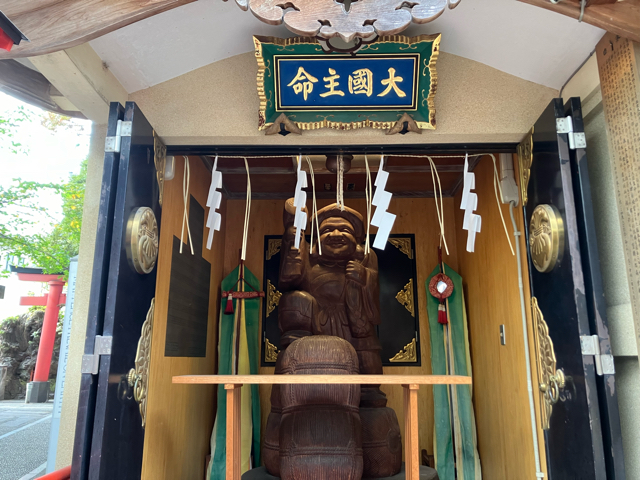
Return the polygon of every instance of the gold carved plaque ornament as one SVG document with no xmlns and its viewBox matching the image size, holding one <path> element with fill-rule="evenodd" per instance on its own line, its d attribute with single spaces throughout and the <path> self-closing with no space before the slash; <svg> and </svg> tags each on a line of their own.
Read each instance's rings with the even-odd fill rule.
<svg viewBox="0 0 640 480">
<path fill-rule="evenodd" d="M 146 319 L 142 325 L 141 334 L 138 344 L 135 362 L 135 367 L 130 370 L 127 376 L 127 381 L 130 387 L 132 387 L 134 399 L 138 403 L 142 420 L 142 427 L 145 427 L 149 377 L 149 371 L 153 323 L 155 303 L 155 299 L 152 299 L 151 304 Z"/>
<path fill-rule="evenodd" d="M 414 291 L 413 284 L 413 279 L 410 279 L 403 289 L 396 295 L 396 299 L 411 313 L 412 317 L 415 317 Z"/>
<path fill-rule="evenodd" d="M 561 260 L 564 249 L 564 228 L 562 218 L 559 212 L 555 207 L 545 204 L 541 204 L 536 207 L 532 215 L 530 222 L 529 249 L 534 266 L 540 273 L 547 273 L 552 271 L 558 261 Z"/>
<path fill-rule="evenodd" d="M 540 396 L 541 420 L 541 427 L 545 430 L 550 429 L 550 422 L 553 406 L 558 402 L 561 390 L 565 388 L 566 384 L 566 379 L 562 370 L 557 369 L 555 352 L 553 343 L 549 335 L 549 331 L 548 326 L 539 307 L 537 299 L 534 296 L 531 301 L 536 351 L 537 356 L 536 360 L 537 366 Z"/>
<path fill-rule="evenodd" d="M 267 303 L 266 318 L 274 311 L 280 300 L 282 296 L 282 293 L 278 291 L 272 283 L 267 279 L 267 286 L 266 299 Z"/>
<path fill-rule="evenodd" d="M 162 207 L 163 197 L 163 193 L 165 177 L 166 163 L 166 156 L 167 148 L 154 130 L 153 132 L 154 142 L 154 165 L 155 163 L 157 181 L 159 188 L 159 203 Z"/>
<path fill-rule="evenodd" d="M 522 199 L 522 205 L 527 206 L 528 196 L 527 191 L 530 178 L 530 171 L 533 159 L 533 127 L 523 141 L 518 146 L 517 151 L 519 167 L 520 190 Z"/>
<path fill-rule="evenodd" d="M 264 348 L 265 356 L 265 362 L 276 362 L 279 352 L 276 346 L 271 343 L 266 337 L 265 339 L 265 350 Z"/>
<path fill-rule="evenodd" d="M 127 225 L 127 231 L 126 248 L 128 257 L 135 271 L 141 274 L 147 274 L 154 270 L 158 254 L 159 236 L 157 223 L 155 215 L 152 209 L 148 207 L 140 207 L 131 216 Z"/>
</svg>

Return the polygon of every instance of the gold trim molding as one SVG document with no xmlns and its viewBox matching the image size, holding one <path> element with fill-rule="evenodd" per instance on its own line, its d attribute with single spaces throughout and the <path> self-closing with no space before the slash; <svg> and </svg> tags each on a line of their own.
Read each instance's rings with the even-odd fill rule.
<svg viewBox="0 0 640 480">
<path fill-rule="evenodd" d="M 134 399 L 138 403 L 142 421 L 142 426 L 144 429 L 146 422 L 146 416 L 149 376 L 149 370 L 151 355 L 151 350 L 153 323 L 155 306 L 155 297 L 151 303 L 146 319 L 143 324 L 141 330 L 141 335 L 138 344 L 135 362 L 135 367 L 130 370 L 127 376 L 128 385 L 133 388 Z"/>
<path fill-rule="evenodd" d="M 532 128 L 531 130 L 517 148 L 517 152 L 519 165 L 519 177 L 520 181 L 519 183 L 523 207 L 527 205 L 528 197 L 527 191 L 530 178 L 530 170 L 532 165 L 533 155 L 533 137 L 534 129 Z"/>
<path fill-rule="evenodd" d="M 409 259 L 413 259 L 413 252 L 411 244 L 411 238 L 389 238 L 388 240 L 391 244 L 397 248 L 403 253 L 407 255 Z"/>
<path fill-rule="evenodd" d="M 159 245 L 159 236 L 157 223 L 155 215 L 152 209 L 148 207 L 139 207 L 136 212 L 132 214 L 127 224 L 126 251 L 131 264 L 136 272 L 142 274 L 148 274 L 153 271 L 157 260 Z"/>
<path fill-rule="evenodd" d="M 400 352 L 396 354 L 393 358 L 389 359 L 390 362 L 398 363 L 402 362 L 403 363 L 417 362 L 417 343 L 415 337 L 411 343 L 407 344 Z"/>
<path fill-rule="evenodd" d="M 413 284 L 413 279 L 410 279 L 403 289 L 396 295 L 396 298 L 400 304 L 401 304 L 411 313 L 412 317 L 415 317 L 414 291 Z"/>
<path fill-rule="evenodd" d="M 267 280 L 267 286 L 266 299 L 267 303 L 266 312 L 266 317 L 268 317 L 275 309 L 278 305 L 282 295 L 270 281 L 271 280 Z"/>
<path fill-rule="evenodd" d="M 156 175 L 159 188 L 159 203 L 162 207 L 163 199 L 163 193 L 165 177 L 166 163 L 166 156 L 167 148 L 155 131 L 153 131 L 154 143 L 154 162 L 156 170 Z"/>
<path fill-rule="evenodd" d="M 529 247 L 532 260 L 534 266 L 540 273 L 547 273 L 552 271 L 558 261 L 561 260 L 564 249 L 564 227 L 561 215 L 555 207 L 547 204 L 540 204 L 533 211 L 530 222 Z"/>
<path fill-rule="evenodd" d="M 557 369 L 555 352 L 552 339 L 550 338 L 548 326 L 540 309 L 536 297 L 532 297 L 531 303 L 534 332 L 536 351 L 536 358 L 540 397 L 540 405 L 541 413 L 540 417 L 542 429 L 547 430 L 550 428 L 550 420 L 554 404 L 559 401 L 560 390 L 564 389 L 566 382 L 565 376 L 562 370 Z"/>
<path fill-rule="evenodd" d="M 279 352 L 276 346 L 272 344 L 269 340 L 270 339 L 265 338 L 265 362 L 276 362 L 278 357 Z"/>
<path fill-rule="evenodd" d="M 265 257 L 267 261 L 271 259 L 274 255 L 281 251 L 282 239 L 269 239 Z"/>
</svg>

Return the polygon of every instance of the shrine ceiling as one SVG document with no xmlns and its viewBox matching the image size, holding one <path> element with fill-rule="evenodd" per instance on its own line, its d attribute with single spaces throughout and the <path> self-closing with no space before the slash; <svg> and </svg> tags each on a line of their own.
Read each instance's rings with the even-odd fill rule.
<svg viewBox="0 0 640 480">
<path fill-rule="evenodd" d="M 296 185 L 296 175 L 292 157 L 248 158 L 251 175 L 252 199 L 286 199 L 291 197 Z M 385 160 L 385 168 L 390 174 L 386 189 L 396 197 L 433 197 L 433 180 L 427 158 L 396 156 L 387 156 Z M 246 173 L 243 158 L 218 157 L 218 170 L 223 173 L 223 191 L 229 199 L 246 199 Z M 464 164 L 464 155 L 433 158 L 440 180 L 444 197 L 453 197 L 462 184 L 462 175 Z M 336 174 L 327 170 L 325 156 L 310 156 L 315 174 L 316 194 L 318 198 L 336 198 Z M 364 198 L 366 177 L 364 156 L 356 155 L 352 161 L 351 169 L 344 176 L 345 198 Z M 379 156 L 370 156 L 368 159 L 374 183 L 379 161 Z M 472 171 L 480 157 L 469 156 L 469 161 Z M 304 169 L 308 171 L 305 161 Z M 209 159 L 206 164 L 212 164 Z"/>
<path fill-rule="evenodd" d="M 471 0 L 460 2 L 456 9 L 446 11 L 430 23 L 410 26 L 403 35 L 442 33 L 441 51 L 474 60 L 515 76 L 542 85 L 559 89 L 590 53 L 603 33 L 600 29 L 543 9 L 511 0 Z M 248 12 L 242 11 L 233 1 L 200 0 L 138 22 L 91 41 L 92 46 L 129 93 L 153 86 L 209 64 L 232 56 L 253 51 L 252 35 L 288 37 L 294 35 L 284 26 L 274 26 L 263 23 Z"/>
</svg>

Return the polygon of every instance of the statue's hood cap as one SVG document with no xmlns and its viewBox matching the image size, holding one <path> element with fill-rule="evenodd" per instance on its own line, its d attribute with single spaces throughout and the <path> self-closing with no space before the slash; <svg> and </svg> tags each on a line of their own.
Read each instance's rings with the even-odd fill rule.
<svg viewBox="0 0 640 480">
<path fill-rule="evenodd" d="M 345 206 L 343 211 L 336 202 L 319 210 L 317 214 L 318 218 L 318 223 L 320 226 L 325 219 L 332 217 L 340 217 L 346 219 L 354 228 L 356 240 L 360 244 L 364 242 L 365 236 L 364 221 L 362 215 L 354 209 Z"/>
</svg>

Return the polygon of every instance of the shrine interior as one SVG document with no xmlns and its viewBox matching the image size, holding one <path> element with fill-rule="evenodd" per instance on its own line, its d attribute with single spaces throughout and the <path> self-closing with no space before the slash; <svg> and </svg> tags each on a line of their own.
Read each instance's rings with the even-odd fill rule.
<svg viewBox="0 0 640 480">
<path fill-rule="evenodd" d="M 485 478 L 523 478 L 535 468 L 528 393 L 517 264 L 505 234 L 515 242 L 508 204 L 497 204 L 494 186 L 494 164 L 490 155 L 469 155 L 469 167 L 476 175 L 475 191 L 479 199 L 476 213 L 482 216 L 482 231 L 477 235 L 474 254 L 467 252 L 467 232 L 461 229 L 465 212 L 460 209 L 465 156 L 433 154 L 441 185 L 444 225 L 448 254 L 443 247 L 443 261 L 462 276 L 471 356 L 473 401 L 477 430 L 477 445 Z M 151 349 L 149 388 L 142 479 L 200 478 L 204 472 L 216 410 L 216 385 L 172 385 L 173 376 L 217 373 L 221 281 L 238 265 L 244 224 L 247 177 L 243 157 L 219 157 L 217 167 L 224 176 L 221 230 L 215 234 L 211 250 L 205 249 L 206 233 L 203 223 L 191 222 L 195 247 L 202 245 L 201 257 L 211 265 L 208 318 L 206 328 L 206 357 L 165 356 L 165 348 Z M 384 366 L 384 374 L 432 374 L 425 282 L 438 263 L 439 229 L 433 178 L 427 157 L 388 156 L 384 167 L 390 174 L 386 189 L 394 195 L 388 210 L 397 216 L 392 233 L 415 235 L 414 251 L 417 300 L 414 305 L 419 314 L 419 366 Z M 183 201 L 185 161 L 189 160 L 189 212 L 194 215 L 194 199 L 205 213 L 214 158 L 209 156 L 175 156 L 175 177 L 165 183 L 159 247 L 155 314 L 152 345 L 167 345 L 167 313 L 174 298 L 170 293 L 175 239 L 180 239 L 184 212 Z M 289 156 L 248 158 L 252 196 L 246 265 L 260 281 L 264 278 L 265 236 L 282 236 L 284 202 L 293 195 L 296 182 L 295 160 Z M 364 155 L 355 155 L 350 169 L 344 176 L 345 204 L 366 216 Z M 419 445 L 429 456 L 434 454 L 433 388 L 424 385 L 419 391 Z M 325 168 L 325 156 L 311 156 L 319 209 L 336 201 L 336 175 Z M 383 386 L 389 406 L 395 410 L 404 437 L 402 386 Z M 260 385 L 262 433 L 270 410 L 270 385 Z M 198 279 L 184 275 L 182 295 L 188 297 Z M 530 302 L 527 263 L 522 261 L 525 302 Z M 518 229 L 524 233 L 525 226 L 521 207 L 513 210 Z M 542 429 L 537 425 L 542 465 L 546 465 Z M 374 181 L 380 155 L 368 155 Z M 259 374 L 273 374 L 274 366 L 261 366 Z M 522 250 L 525 246 L 524 235 L 519 237 Z M 264 344 L 256 347 L 263 357 Z M 394 319 L 381 318 L 383 324 Z"/>
</svg>

